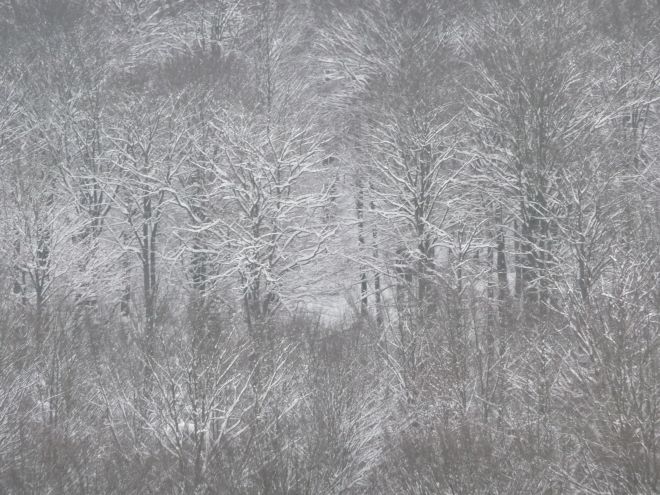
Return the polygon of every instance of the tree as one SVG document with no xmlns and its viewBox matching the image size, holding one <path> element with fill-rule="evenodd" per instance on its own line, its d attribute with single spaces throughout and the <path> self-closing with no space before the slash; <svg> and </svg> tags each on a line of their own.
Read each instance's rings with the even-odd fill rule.
<svg viewBox="0 0 660 495">
<path fill-rule="evenodd" d="M 475 139 L 479 144 L 477 174 L 496 188 L 506 220 L 513 219 L 513 230 L 516 272 L 515 295 L 524 299 L 526 308 L 535 303 L 543 315 L 551 301 L 547 276 L 555 266 L 558 247 L 555 242 L 558 195 L 563 162 L 571 162 L 569 153 L 585 129 L 585 116 L 579 113 L 581 86 L 589 83 L 589 77 L 580 71 L 579 60 L 583 60 L 584 35 L 571 26 L 579 21 L 581 14 L 566 3 L 546 8 L 531 2 L 521 9 L 503 7 L 487 15 L 484 32 L 489 34 L 476 43 L 472 51 L 476 80 L 482 85 L 475 90 L 470 106 Z M 504 232 L 501 228 L 497 235 L 502 239 Z"/>
<path fill-rule="evenodd" d="M 280 306 L 293 303 L 297 298 L 286 285 L 286 277 L 302 273 L 303 267 L 317 258 L 330 231 L 321 224 L 321 210 L 327 200 L 327 191 L 314 192 L 315 177 L 322 177 L 325 155 L 323 134 L 319 131 L 310 82 L 292 66 L 291 54 L 300 41 L 294 27 L 298 21 L 295 16 L 290 19 L 266 2 L 254 28 L 258 34 L 253 54 L 256 68 L 246 95 L 235 95 L 241 98 L 254 97 L 255 106 L 239 105 L 219 109 L 204 123 L 196 148 L 199 152 L 191 161 L 193 184 L 206 184 L 203 192 L 196 186 L 197 198 L 178 196 L 192 221 L 186 229 L 205 238 L 205 245 L 193 247 L 193 252 L 204 253 L 213 267 L 207 280 L 235 279 L 248 332 L 258 340 L 263 339 L 264 324 Z"/>
<path fill-rule="evenodd" d="M 146 353 L 150 353 L 156 338 L 156 324 L 158 296 L 158 260 L 162 255 L 159 249 L 159 234 L 167 215 L 168 198 L 167 193 L 171 178 L 186 155 L 186 149 L 182 144 L 183 131 L 180 127 L 179 112 L 186 109 L 178 107 L 176 98 L 162 98 L 156 95 L 138 96 L 115 108 L 115 120 L 108 130 L 108 138 L 112 144 L 111 156 L 113 173 L 106 188 L 106 194 L 112 194 L 112 200 L 120 213 L 122 222 L 113 227 L 113 233 L 122 250 L 134 254 L 139 262 L 142 278 L 142 300 L 143 316 L 141 325 Z"/>
</svg>

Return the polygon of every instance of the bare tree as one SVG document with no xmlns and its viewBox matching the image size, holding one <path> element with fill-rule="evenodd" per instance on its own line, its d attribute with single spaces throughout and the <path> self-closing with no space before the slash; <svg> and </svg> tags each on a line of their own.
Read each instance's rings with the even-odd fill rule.
<svg viewBox="0 0 660 495">
<path fill-rule="evenodd" d="M 106 186 L 106 194 L 112 194 L 112 201 L 117 207 L 122 222 L 112 226 L 113 233 L 122 250 L 134 254 L 139 263 L 141 273 L 143 318 L 141 325 L 146 350 L 150 349 L 156 337 L 156 321 L 158 297 L 158 259 L 162 256 L 158 243 L 160 230 L 166 218 L 168 201 L 167 192 L 171 175 L 175 173 L 185 155 L 185 149 L 181 149 L 182 130 L 177 119 L 179 111 L 186 111 L 177 106 L 176 99 L 139 96 L 128 105 L 122 105 L 117 108 L 116 120 L 108 130 L 108 138 L 112 144 L 111 160 L 114 172 Z"/>
</svg>

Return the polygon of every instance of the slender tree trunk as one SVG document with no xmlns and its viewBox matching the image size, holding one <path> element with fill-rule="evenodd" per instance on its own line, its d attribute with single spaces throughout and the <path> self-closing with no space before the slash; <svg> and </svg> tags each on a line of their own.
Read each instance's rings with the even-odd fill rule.
<svg viewBox="0 0 660 495">
<path fill-rule="evenodd" d="M 358 179 L 356 201 L 356 210 L 357 220 L 359 253 L 362 257 L 366 251 L 366 244 L 364 230 L 364 193 L 361 181 L 362 180 Z M 360 314 L 362 317 L 366 317 L 368 313 L 368 280 L 365 267 L 361 264 L 360 269 Z"/>
<path fill-rule="evenodd" d="M 148 197 L 143 199 L 143 205 L 142 248 L 143 293 L 144 297 L 145 344 L 147 353 L 151 353 L 153 350 L 155 337 L 156 287 L 156 259 L 157 225 L 154 224 L 152 199 Z"/>
<path fill-rule="evenodd" d="M 374 270 L 374 293 L 376 317 L 376 324 L 379 329 L 383 327 L 384 320 L 383 315 L 383 306 L 381 288 L 381 279 L 379 270 Z M 376 266 L 379 264 L 378 233 L 376 223 L 375 221 L 372 230 L 372 235 L 373 253 Z M 375 214 L 376 208 L 373 198 L 370 202 L 370 208 L 372 215 Z M 370 190 L 373 190 L 373 185 L 370 185 Z"/>
</svg>

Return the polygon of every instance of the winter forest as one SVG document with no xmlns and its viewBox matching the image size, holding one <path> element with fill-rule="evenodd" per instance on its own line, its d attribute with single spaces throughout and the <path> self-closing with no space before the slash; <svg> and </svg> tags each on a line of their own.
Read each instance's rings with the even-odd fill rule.
<svg viewBox="0 0 660 495">
<path fill-rule="evenodd" d="M 652 495 L 660 489 L 660 1 L 647 0 L 0 0 L 0 494 L 388 495 L 531 494 Z"/>
</svg>

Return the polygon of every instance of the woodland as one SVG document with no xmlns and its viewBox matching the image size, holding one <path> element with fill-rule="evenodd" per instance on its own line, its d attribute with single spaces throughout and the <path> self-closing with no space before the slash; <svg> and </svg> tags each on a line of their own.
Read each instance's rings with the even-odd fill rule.
<svg viewBox="0 0 660 495">
<path fill-rule="evenodd" d="M 0 0 L 0 494 L 471 495 L 531 494 L 652 495 L 660 490 L 660 0 Z"/>
</svg>

